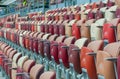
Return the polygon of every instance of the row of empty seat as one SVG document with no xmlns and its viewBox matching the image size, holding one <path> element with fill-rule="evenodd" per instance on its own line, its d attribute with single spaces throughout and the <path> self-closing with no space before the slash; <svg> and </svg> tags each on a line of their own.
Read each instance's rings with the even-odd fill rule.
<svg viewBox="0 0 120 79">
<path fill-rule="evenodd" d="M 113 64 L 110 60 L 112 60 L 112 58 L 117 58 L 119 55 L 119 42 L 116 42 L 105 45 L 103 40 L 99 40 L 88 43 L 89 42 L 87 38 L 83 38 L 76 40 L 75 37 L 69 37 L 61 36 L 57 37 L 57 35 L 43 34 L 45 33 L 32 32 L 20 30 L 12 29 L 9 30 L 5 28 L 2 32 L 3 37 L 4 37 L 9 40 L 10 40 L 15 43 L 16 43 L 29 50 L 34 52 L 33 54 L 31 51 L 31 56 L 35 56 L 36 58 L 35 57 L 36 61 L 38 59 L 40 62 L 41 63 L 45 64 L 46 70 L 49 70 L 48 66 L 54 66 L 52 67 L 56 70 L 58 79 L 62 76 L 58 75 L 60 74 L 60 72 L 65 74 L 66 79 L 70 79 L 70 75 L 71 75 L 71 79 L 74 78 L 82 79 L 80 78 L 83 77 L 86 79 L 86 77 L 94 79 L 103 77 L 106 79 L 116 79 L 117 76 L 115 77 L 114 65 Z M 10 32 L 12 32 L 15 31 L 17 32 L 11 33 Z M 25 36 L 25 37 L 21 35 L 24 34 Z M 32 41 L 33 44 L 31 44 L 31 39 Z M 38 34 L 36 37 L 34 36 L 37 34 Z M 6 32 L 3 32 L 6 29 Z M 7 30 L 8 32 L 9 31 L 8 35 L 7 32 Z M 33 38 L 33 39 L 30 38 L 34 37 Z M 25 52 L 26 54 L 28 53 L 26 52 Z M 96 75 L 98 74 L 99 76 Z M 17 35 L 18 37 L 16 37 Z M 17 40 L 15 39 L 17 38 Z M 21 39 L 22 37 L 22 41 Z M 88 77 L 87 75 L 88 73 Z M 41 36 L 43 37 L 40 37 Z M 81 63 L 78 63 L 79 62 Z M 107 72 L 108 71 L 110 72 Z"/>
<path fill-rule="evenodd" d="M 3 42 L 0 42 L 1 47 L 0 48 L 1 52 L 0 50 L 0 62 L 1 60 L 0 64 L 1 62 L 0 67 L 1 65 L 3 69 L 4 69 L 8 76 L 7 75 L 6 79 L 46 79 L 47 76 L 47 79 L 55 79 L 56 75 L 55 77 L 55 73 L 54 71 L 50 71 L 44 72 L 44 66 L 40 64 L 36 64 L 36 61 L 35 61 L 31 59 L 30 60 L 28 56 L 24 56 L 19 52 L 13 48 L 11 47 L 7 44 Z"/>
<path fill-rule="evenodd" d="M 119 72 L 120 71 L 119 64 L 120 59 L 119 55 L 120 41 L 119 43 L 120 37 L 119 29 L 120 25 L 120 8 L 116 5 L 114 4 L 116 3 L 109 0 L 106 3 L 102 2 L 103 1 L 84 5 L 67 7 L 59 9 L 51 10 L 47 11 L 45 14 L 40 14 L 34 13 L 22 18 L 23 19 L 16 19 L 8 20 L 7 24 L 1 29 L 0 30 L 0 40 L 6 42 L 6 43 L 1 42 L 1 60 L 3 60 L 6 62 L 0 61 L 4 64 L 1 64 L 2 67 L 9 76 L 12 79 L 23 79 L 22 75 L 24 74 L 20 72 L 25 72 L 29 73 L 30 77 L 26 76 L 24 77 L 29 77 L 24 79 L 49 79 L 46 75 L 46 73 L 53 76 L 50 79 L 103 79 L 120 79 Z M 39 77 L 33 73 L 34 69 L 35 69 L 35 71 L 39 73 Z M 39 68 L 39 66 L 41 71 L 36 71 L 36 68 L 33 67 L 35 66 Z M 17 77 L 12 73 L 15 72 L 13 71 L 18 72 Z M 15 65 L 15 69 L 14 67 L 9 67 L 9 66 L 12 62 L 12 66 Z M 11 57 L 12 51 L 15 55 Z M 56 72 L 51 72 L 50 70 L 55 70 Z M 15 50 L 17 50 L 23 54 L 19 53 Z M 27 66 L 31 67 L 31 71 L 28 67 Z M 44 74 L 40 76 L 40 73 Z M 48 71 L 48 73 L 43 71 Z M 6 59 L 6 55 L 7 57 L 7 62 Z M 32 68 L 31 65 L 34 65 Z M 56 73 L 56 78 L 55 77 L 55 73 Z M 11 70 L 9 73 L 9 69 Z M 25 75 L 29 75 L 27 74 L 25 73 Z M 10 46 L 6 45 L 9 44 Z M 12 46 L 13 48 L 9 47 Z"/>
</svg>

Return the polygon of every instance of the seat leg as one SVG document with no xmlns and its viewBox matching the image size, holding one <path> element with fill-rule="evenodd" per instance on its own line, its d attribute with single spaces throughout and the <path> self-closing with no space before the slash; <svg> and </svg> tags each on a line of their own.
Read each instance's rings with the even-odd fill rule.
<svg viewBox="0 0 120 79">
<path fill-rule="evenodd" d="M 61 74 L 60 65 L 57 65 L 57 69 L 56 73 L 57 79 L 61 79 Z"/>
</svg>

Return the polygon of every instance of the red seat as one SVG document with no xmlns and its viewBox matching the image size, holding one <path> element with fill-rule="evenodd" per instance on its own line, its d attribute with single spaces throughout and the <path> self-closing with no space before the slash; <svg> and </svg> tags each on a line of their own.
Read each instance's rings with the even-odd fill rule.
<svg viewBox="0 0 120 79">
<path fill-rule="evenodd" d="M 51 44 L 50 49 L 51 47 L 50 54 L 51 52 L 51 56 L 53 56 L 55 62 L 58 63 L 59 63 L 58 54 L 58 43 L 63 42 L 65 40 L 65 36 L 61 36 L 57 38 L 56 41 L 52 41 Z"/>
<path fill-rule="evenodd" d="M 87 71 L 87 75 L 88 73 L 89 78 L 93 79 L 97 79 L 96 66 L 95 68 L 94 56 L 91 56 L 87 55 L 93 52 L 95 52 L 95 54 L 98 50 L 102 50 L 103 48 L 103 41 L 101 40 L 97 40 L 99 41 L 94 41 L 89 43 L 87 47 L 82 47 L 81 51 L 80 52 L 80 62 L 81 60 L 80 64 L 81 62 L 81 67 L 86 69 Z"/>
<path fill-rule="evenodd" d="M 74 43 L 76 39 L 73 37 L 68 37 L 70 38 L 66 38 L 63 43 L 59 43 L 58 48 L 58 53 L 59 63 L 61 59 L 62 61 L 62 62 L 65 67 L 69 67 L 69 63 L 68 60 L 69 62 L 68 58 L 68 54 L 67 49 L 62 48 L 62 46 L 66 46 L 65 45 L 69 46 L 70 44 L 74 44 Z"/>
<path fill-rule="evenodd" d="M 81 36 L 80 30 L 81 24 L 85 22 L 85 20 L 78 20 L 77 22 L 73 24 L 72 29 L 72 36 L 75 36 L 77 40 L 78 39 L 82 37 Z"/>
<path fill-rule="evenodd" d="M 104 40 L 108 40 L 108 43 L 115 42 L 116 40 L 115 33 L 113 28 L 110 27 L 114 25 L 110 23 L 105 23 L 103 27 L 103 38 Z"/>
</svg>

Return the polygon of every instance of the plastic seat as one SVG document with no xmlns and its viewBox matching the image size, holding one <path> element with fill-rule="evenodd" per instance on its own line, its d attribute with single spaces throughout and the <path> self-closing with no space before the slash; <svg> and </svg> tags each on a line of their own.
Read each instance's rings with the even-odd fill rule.
<svg viewBox="0 0 120 79">
<path fill-rule="evenodd" d="M 88 78 L 86 77 L 93 79 L 97 79 L 96 68 L 95 70 L 96 66 L 95 68 L 94 56 L 91 56 L 87 55 L 93 53 L 91 52 L 95 52 L 95 53 L 99 50 L 103 50 L 103 48 L 104 44 L 102 40 L 98 40 L 96 41 L 90 42 L 87 47 L 82 47 L 80 53 L 80 61 L 81 65 L 84 78 Z"/>
<path fill-rule="evenodd" d="M 53 71 L 49 71 L 45 72 L 42 74 L 41 75 L 39 78 L 40 79 L 47 79 L 45 78 L 50 79 L 56 79 L 56 73 Z"/>
<path fill-rule="evenodd" d="M 83 22 L 84 24 L 85 20 L 78 20 L 77 22 L 73 24 L 72 29 L 72 36 L 75 36 L 77 40 L 78 39 L 81 37 L 80 28 Z"/>
<path fill-rule="evenodd" d="M 90 39 L 88 40 L 92 40 L 90 38 L 90 27 L 93 22 L 94 24 L 94 21 L 96 20 L 93 19 L 89 20 L 82 24 L 80 29 L 81 35 L 81 37 L 84 37 Z"/>
<path fill-rule="evenodd" d="M 110 11 L 116 11 L 117 7 L 118 6 L 113 6 L 111 7 L 107 10 L 105 12 L 105 19 L 108 21 L 110 21 L 115 18 L 115 14 Z"/>
<path fill-rule="evenodd" d="M 18 70 L 20 71 L 16 73 L 16 77 L 19 79 L 26 79 L 26 74 L 23 73 L 30 73 L 31 68 L 35 65 L 35 61 L 33 60 L 27 59 L 29 60 L 27 60 L 22 64 L 22 68 Z"/>
<path fill-rule="evenodd" d="M 40 55 L 44 57 L 44 48 L 43 50 L 44 45 L 44 41 L 50 37 L 50 34 L 46 34 L 39 40 L 38 41 L 38 51 Z"/>
<path fill-rule="evenodd" d="M 95 22 L 96 23 L 91 24 L 90 30 L 91 40 L 102 40 L 102 28 L 105 22 L 105 21 L 104 17 L 103 19 L 100 19 Z"/>
<path fill-rule="evenodd" d="M 19 59 L 22 55 L 21 53 L 17 53 L 13 56 L 12 67 L 13 69 L 16 68 L 17 68 L 17 63 Z M 16 79 L 16 75 L 17 71 L 16 70 L 11 70 L 11 77 L 12 79 Z"/>
<path fill-rule="evenodd" d="M 39 79 L 39 77 L 44 71 L 44 66 L 40 64 L 37 64 L 31 68 L 30 73 L 30 79 Z"/>
<path fill-rule="evenodd" d="M 116 33 L 114 29 L 114 27 L 116 27 L 118 25 L 119 21 L 119 19 L 113 19 L 112 21 L 104 24 L 103 29 L 103 39 L 108 40 L 108 43 L 115 42 L 117 40 L 115 34 Z"/>
<path fill-rule="evenodd" d="M 24 72 L 22 71 L 23 65 L 24 63 L 26 63 L 24 62 L 28 60 L 28 56 L 21 56 L 23 57 L 19 58 L 17 65 L 17 73 Z M 22 79 L 22 77 L 18 76 L 17 79 Z"/>
<path fill-rule="evenodd" d="M 97 54 L 96 61 L 97 59 L 96 64 L 97 70 L 97 74 L 101 75 L 105 78 L 103 79 L 111 79 L 109 78 L 114 79 L 116 79 L 115 74 L 116 73 L 114 67 L 114 63 L 110 61 L 114 61 L 115 60 L 111 58 L 115 58 L 119 56 L 119 53 L 120 49 L 119 51 L 120 43 L 120 42 L 114 42 L 116 43 L 111 43 L 104 47 L 104 51 L 98 51 Z"/>
<path fill-rule="evenodd" d="M 57 36 L 58 35 L 51 35 L 48 40 L 47 39 L 44 43 L 44 45 L 43 50 L 44 48 L 44 53 L 48 59 L 49 60 L 51 60 L 51 56 L 50 53 L 51 49 L 50 48 L 50 44 L 51 42 L 56 40 Z"/>
<path fill-rule="evenodd" d="M 115 0 L 115 4 L 119 6 L 120 8 L 120 1 L 119 0 Z"/>
</svg>

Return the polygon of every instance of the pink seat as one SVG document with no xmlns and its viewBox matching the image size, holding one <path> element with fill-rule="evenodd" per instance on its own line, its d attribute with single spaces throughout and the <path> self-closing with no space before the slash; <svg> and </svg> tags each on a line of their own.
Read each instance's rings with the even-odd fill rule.
<svg viewBox="0 0 120 79">
<path fill-rule="evenodd" d="M 56 73 L 53 71 L 48 71 L 46 72 L 45 72 L 42 74 L 41 75 L 39 78 L 40 79 L 56 79 Z"/>
</svg>

